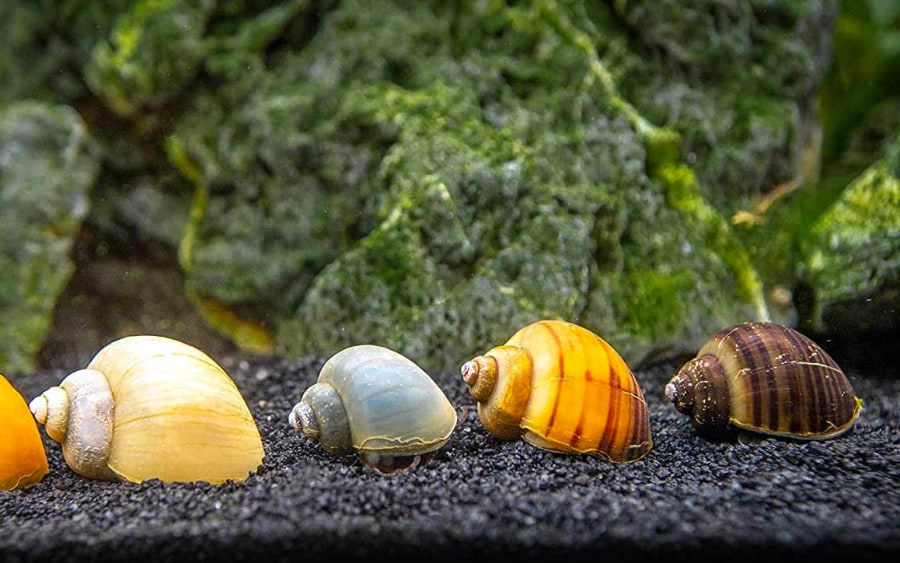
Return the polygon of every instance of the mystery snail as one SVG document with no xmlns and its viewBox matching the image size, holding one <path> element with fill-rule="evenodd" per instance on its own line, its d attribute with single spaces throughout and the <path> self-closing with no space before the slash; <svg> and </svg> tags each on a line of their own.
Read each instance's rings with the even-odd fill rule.
<svg viewBox="0 0 900 563">
<path fill-rule="evenodd" d="M 50 472 L 42 438 L 23 396 L 16 390 L 4 376 L 0 373 L 0 491 L 26 488 L 39 482 Z"/>
<path fill-rule="evenodd" d="M 72 373 L 31 402 L 31 411 L 50 437 L 61 444 L 66 463 L 77 473 L 87 478 L 140 482 L 156 478 L 165 482 L 187 482 L 204 481 L 214 484 L 245 479 L 261 465 L 264 453 L 260 434 L 246 402 L 233 381 L 223 369 L 205 353 L 181 341 L 159 336 L 142 335 L 126 337 L 112 342 L 97 353 L 86 368 Z"/>
<path fill-rule="evenodd" d="M 498 438 L 508 440 L 521 437 L 536 447 L 561 453 L 598 455 L 618 463 L 638 460 L 649 452 L 652 446 L 647 405 L 638 382 L 620 355 L 603 339 L 581 326 L 560 320 L 542 320 L 520 329 L 506 342 L 463 364 L 461 374 L 478 406 L 479 418 L 486 429 Z"/>
<path fill-rule="evenodd" d="M 728 327 L 717 332 L 700 348 L 696 356 L 684 364 L 665 386 L 665 395 L 678 411 L 689 416 L 698 430 L 710 434 L 721 434 L 731 427 L 753 432 L 811 440 L 835 437 L 849 430 L 859 417 L 862 401 L 856 397 L 847 377 L 835 361 L 817 344 L 796 330 L 777 324 L 765 322 L 747 322 Z"/>
<path fill-rule="evenodd" d="M 308 438 L 318 442 L 329 454 L 340 455 L 356 452 L 365 466 L 381 473 L 389 474 L 412 468 L 424 454 L 435 452 L 447 442 L 457 423 L 456 411 L 443 392 L 430 376 L 413 361 L 394 351 L 380 346 L 364 344 L 343 349 L 329 358 L 319 372 L 317 382 L 307 388 L 289 415 L 289 423 Z"/>
</svg>

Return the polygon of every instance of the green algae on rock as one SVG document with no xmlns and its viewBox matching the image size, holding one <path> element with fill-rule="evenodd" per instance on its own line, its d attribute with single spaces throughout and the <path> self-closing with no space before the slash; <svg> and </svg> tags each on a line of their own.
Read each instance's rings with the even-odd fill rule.
<svg viewBox="0 0 900 563">
<path fill-rule="evenodd" d="M 871 297 L 880 291 L 900 289 L 900 136 L 898 136 L 882 158 L 867 169 L 845 188 L 838 199 L 821 216 L 813 226 L 804 247 L 806 254 L 805 263 L 815 295 L 813 318 L 819 330 L 823 329 L 821 316 L 830 306 L 840 302 Z"/>
<path fill-rule="evenodd" d="M 213 0 L 185 3 L 170 0 L 142 0 L 118 18 L 109 42 L 101 41 L 97 43 L 85 68 L 85 79 L 95 93 L 102 97 L 111 108 L 120 115 L 132 115 L 144 106 L 160 106 L 179 95 L 193 77 L 205 54 L 202 42 L 207 20 L 212 9 Z"/>
<path fill-rule="evenodd" d="M 81 118 L 69 107 L 23 102 L 0 108 L 0 272 L 0 310 L 4 316 L 0 328 L 0 372 L 22 372 L 34 369 L 34 358 L 49 327 L 55 302 L 71 276 L 74 267 L 69 254 L 90 206 L 89 193 L 99 171 L 99 156 Z"/>
<path fill-rule="evenodd" d="M 792 263 L 780 253 L 774 269 L 753 245 L 771 225 L 761 225 L 750 235 L 728 219 L 785 181 L 809 182 L 816 172 L 800 162 L 816 148 L 812 98 L 824 72 L 837 1 L 805 1 L 776 6 L 769 1 L 599 4 L 545 0 L 510 6 L 504 3 L 370 2 L 194 3 L 144 0 L 120 9 L 108 2 L 96 9 L 100 39 L 79 52 L 80 78 L 97 97 L 78 102 L 114 169 L 99 185 L 96 225 L 134 228 L 134 239 L 158 241 L 177 252 L 188 297 L 211 326 L 247 350 L 292 354 L 327 353 L 363 341 L 388 345 L 430 369 L 445 369 L 532 320 L 555 317 L 576 321 L 611 341 L 629 362 L 658 346 L 673 343 L 691 347 L 720 325 L 769 317 L 771 284 L 793 278 Z"/>
<path fill-rule="evenodd" d="M 728 218 L 758 194 L 796 176 L 810 135 L 817 130 L 815 96 L 830 65 L 832 31 L 839 12 L 837 1 L 772 3 L 767 1 L 686 3 L 674 0 L 656 2 L 621 3 L 612 8 L 622 25 L 632 34 L 632 51 L 657 55 L 644 57 L 634 71 L 622 75 L 619 89 L 648 120 L 675 130 L 684 138 L 679 152 L 697 176 L 704 197 Z"/>
<path fill-rule="evenodd" d="M 785 176 L 797 149 L 794 113 L 823 70 L 791 57 L 794 83 L 757 86 L 758 78 L 742 77 L 725 65 L 736 90 L 754 95 L 754 103 L 737 104 L 712 77 L 692 82 L 690 71 L 668 66 L 673 53 L 648 58 L 632 45 L 624 21 L 642 21 L 639 6 L 621 13 L 544 0 L 518 8 L 489 4 L 452 9 L 423 4 L 343 3 L 324 13 L 300 51 L 272 50 L 267 73 L 254 68 L 245 80 L 230 82 L 225 91 L 199 91 L 173 134 L 198 170 L 189 174 L 208 197 L 184 252 L 191 256 L 185 272 L 198 295 L 265 319 L 281 352 L 292 354 L 327 352 L 364 340 L 382 342 L 430 366 L 449 366 L 482 346 L 481 336 L 501 335 L 532 319 L 551 317 L 574 319 L 610 339 L 632 361 L 658 342 L 696 340 L 722 323 L 768 316 L 763 281 L 727 219 L 744 198 L 762 188 L 764 179 Z M 706 103 L 707 116 L 729 112 L 733 120 L 721 123 L 720 140 L 700 150 L 691 146 L 699 116 L 659 113 L 656 72 Z M 823 59 L 823 46 L 803 43 L 802 29 L 827 19 L 832 5 L 805 4 L 765 23 L 767 45 L 793 52 L 789 39 Z M 784 162 L 766 172 L 748 168 L 742 178 L 705 169 L 703 159 L 724 150 L 748 163 L 759 158 Z M 738 43 L 759 15 L 757 7 L 735 13 L 727 29 Z M 768 55 L 736 51 L 756 68 L 786 64 Z M 771 132 L 761 142 L 761 119 L 771 121 Z M 653 29 L 641 26 L 651 44 Z"/>
<path fill-rule="evenodd" d="M 87 3 L 80 0 L 61 0 L 53 3 L 52 8 L 38 2 L 0 2 L 0 34 L 4 39 L 4 48 L 0 53 L 0 104 L 27 99 L 62 104 L 75 104 L 90 92 L 82 78 L 83 67 L 89 59 L 98 37 L 103 37 L 113 27 L 116 16 L 134 4 L 133 0 L 100 0 Z"/>
</svg>

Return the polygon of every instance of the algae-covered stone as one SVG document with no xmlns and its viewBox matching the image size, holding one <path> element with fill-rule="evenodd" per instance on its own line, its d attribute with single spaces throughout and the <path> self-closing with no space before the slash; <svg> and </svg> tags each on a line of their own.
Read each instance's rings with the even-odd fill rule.
<svg viewBox="0 0 900 563">
<path fill-rule="evenodd" d="M 103 98 L 115 112 L 130 116 L 143 106 L 160 106 L 181 92 L 185 85 L 194 75 L 205 54 L 202 42 L 207 20 L 214 4 L 211 0 L 184 3 L 171 0 L 142 0 L 119 16 L 109 42 L 103 39 L 94 46 L 91 58 L 85 69 L 85 77 L 92 90 Z"/>
<path fill-rule="evenodd" d="M 83 67 L 90 58 L 98 37 L 105 37 L 121 11 L 135 3 L 131 0 L 97 0 L 89 2 L 78 0 L 58 0 L 49 5 L 39 2 L 0 2 L 0 34 L 4 44 L 0 54 L 0 104 L 26 99 L 46 101 L 52 103 L 73 103 L 84 98 L 89 91 L 82 77 Z"/>
<path fill-rule="evenodd" d="M 780 182 L 810 178 L 799 157 L 810 152 L 811 97 L 822 77 L 836 1 L 768 2 L 581 2 L 542 0 L 522 4 L 367 1 L 278 3 L 144 0 L 105 14 L 88 50 L 79 51 L 80 77 L 97 97 L 82 106 L 107 151 L 94 223 L 109 234 L 127 224 L 135 239 L 156 240 L 177 250 L 190 298 L 213 326 L 247 349 L 293 354 L 331 353 L 346 345 L 367 341 L 392 346 L 432 369 L 445 369 L 505 339 L 525 323 L 541 318 L 563 318 L 584 324 L 609 340 L 631 362 L 662 344 L 691 345 L 726 323 L 770 316 L 766 295 L 769 272 L 730 217 Z"/>
<path fill-rule="evenodd" d="M 195 212 L 182 248 L 189 284 L 198 295 L 262 321 L 273 332 L 278 349 L 287 354 L 327 353 L 360 341 L 381 342 L 407 353 L 431 368 L 445 368 L 507 337 L 524 322 L 548 316 L 575 320 L 604 335 L 632 361 L 661 343 L 694 343 L 726 323 L 769 316 L 764 282 L 729 217 L 758 193 L 797 175 L 797 157 L 807 148 L 804 115 L 827 58 L 827 24 L 835 13 L 835 2 L 799 2 L 783 8 L 760 3 L 656 9 L 655 4 L 627 3 L 587 8 L 580 3 L 542 1 L 515 7 L 490 2 L 451 8 L 437 3 L 345 2 L 327 7 L 299 49 L 269 48 L 268 71 L 254 65 L 243 80 L 228 70 L 221 70 L 230 80 L 224 90 L 199 92 L 174 132 L 172 159 L 196 185 Z M 688 40 L 682 53 L 671 38 L 691 38 L 699 20 L 718 36 L 721 52 Z M 223 54 L 209 70 L 230 68 Z"/>
<path fill-rule="evenodd" d="M 98 155 L 80 117 L 68 107 L 23 102 L 0 108 L 0 273 L 0 310 L 4 316 L 0 328 L 0 371 L 21 372 L 33 369 L 33 359 L 48 329 L 56 299 L 71 276 L 74 267 L 69 254 L 84 218 L 89 210 L 89 193 L 99 170 Z"/>
<path fill-rule="evenodd" d="M 807 274 L 815 297 L 813 320 L 821 330 L 821 314 L 831 306 L 841 302 L 871 297 L 879 292 L 900 290 L 900 136 L 896 136 L 884 157 L 871 166 L 844 189 L 840 196 L 814 224 L 805 245 Z"/>
<path fill-rule="evenodd" d="M 664 0 L 656 2 L 623 2 L 613 8 L 632 35 L 635 51 L 663 54 L 644 58 L 634 71 L 623 75 L 620 88 L 648 119 L 660 126 L 669 126 L 683 135 L 681 154 L 698 176 L 703 196 L 727 216 L 750 205 L 754 198 L 787 181 L 816 182 L 816 169 L 806 169 L 806 153 L 817 148 L 820 134 L 815 98 L 831 62 L 832 30 L 839 13 L 837 1 L 775 3 L 765 0 L 738 2 Z"/>
</svg>

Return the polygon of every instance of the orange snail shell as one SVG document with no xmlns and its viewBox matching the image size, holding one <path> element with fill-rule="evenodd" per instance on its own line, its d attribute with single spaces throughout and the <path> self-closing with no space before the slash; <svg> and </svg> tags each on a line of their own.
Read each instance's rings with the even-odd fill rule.
<svg viewBox="0 0 900 563">
<path fill-rule="evenodd" d="M 665 394 L 680 412 L 690 416 L 696 428 L 702 432 L 721 433 L 730 426 L 754 432 L 804 439 L 823 439 L 837 436 L 852 428 L 860 414 L 862 401 L 856 397 L 847 377 L 835 361 L 817 344 L 801 333 L 786 326 L 764 322 L 747 322 L 728 327 L 717 332 L 701 347 L 695 358 L 687 362 L 666 385 Z"/>
<path fill-rule="evenodd" d="M 523 439 L 538 448 L 569 454 L 591 454 L 603 456 L 613 462 L 629 462 L 638 460 L 649 452 L 652 446 L 647 405 L 638 382 L 622 358 L 606 341 L 587 329 L 562 320 L 542 320 L 520 329 L 504 345 L 496 347 L 464 364 L 461 369 L 462 377 L 478 404 L 479 418 L 486 429 L 500 439 Z"/>
<path fill-rule="evenodd" d="M 24 398 L 9 382 L 4 376 L 0 373 L 0 491 L 25 488 L 40 482 L 49 471 L 48 462 L 40 432 Z"/>
</svg>

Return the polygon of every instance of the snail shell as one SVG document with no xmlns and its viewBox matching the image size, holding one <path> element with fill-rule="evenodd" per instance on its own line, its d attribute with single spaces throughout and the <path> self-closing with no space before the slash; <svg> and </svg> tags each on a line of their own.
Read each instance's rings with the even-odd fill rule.
<svg viewBox="0 0 900 563">
<path fill-rule="evenodd" d="M 725 432 L 730 426 L 747 431 L 805 439 L 823 439 L 841 435 L 853 426 L 861 412 L 861 400 L 856 397 L 847 377 L 838 365 L 820 346 L 804 335 L 788 327 L 768 322 L 748 322 L 731 326 L 717 332 L 702 346 L 695 357 L 684 364 L 665 386 L 665 395 L 680 412 L 690 416 L 697 430 L 712 434 Z"/>
<path fill-rule="evenodd" d="M 345 348 L 329 358 L 320 370 L 317 381 L 305 391 L 289 415 L 290 424 L 310 439 L 317 441 L 330 454 L 341 455 L 357 452 L 365 466 L 382 473 L 391 473 L 412 467 L 423 454 L 436 451 L 446 443 L 457 423 L 456 411 L 443 392 L 429 375 L 411 360 L 387 348 L 366 344 Z"/>
<path fill-rule="evenodd" d="M 31 411 L 50 437 L 61 444 L 67 464 L 76 472 L 88 478 L 139 482 L 154 479 L 170 482 L 204 481 L 217 484 L 230 480 L 242 481 L 260 466 L 264 453 L 260 434 L 246 402 L 233 381 L 221 367 L 205 353 L 180 341 L 160 336 L 140 335 L 116 340 L 99 351 L 86 368 L 72 373 L 31 402 Z"/>
<path fill-rule="evenodd" d="M 647 405 L 638 382 L 622 358 L 606 341 L 585 328 L 561 320 L 542 320 L 520 329 L 505 343 L 465 363 L 461 369 L 462 376 L 478 406 L 479 418 L 486 429 L 498 438 L 507 440 L 521 438 L 536 447 L 562 453 L 600 455 L 613 462 L 632 462 L 648 454 L 652 446 Z"/>
<path fill-rule="evenodd" d="M 23 397 L 9 382 L 4 376 L 0 373 L 0 491 L 25 488 L 40 482 L 49 471 L 48 462 L 40 433 Z"/>
</svg>

